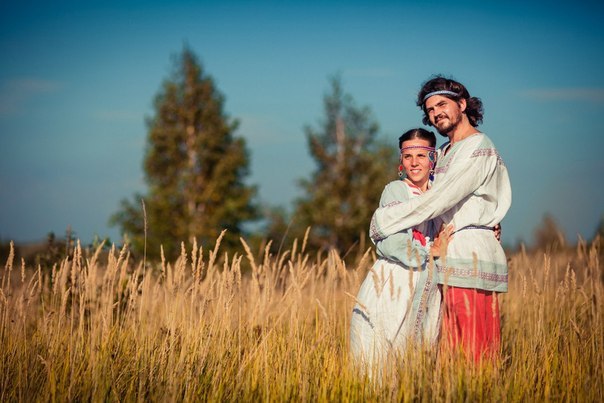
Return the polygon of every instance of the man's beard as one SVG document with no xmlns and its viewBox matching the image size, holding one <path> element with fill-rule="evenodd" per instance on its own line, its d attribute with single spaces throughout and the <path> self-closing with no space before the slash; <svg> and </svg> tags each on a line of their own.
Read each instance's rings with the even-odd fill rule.
<svg viewBox="0 0 604 403">
<path fill-rule="evenodd" d="M 454 129 L 456 125 L 455 125 L 449 121 L 444 125 L 442 127 L 438 127 L 437 125 L 437 130 L 441 135 L 446 136 Z"/>
<path fill-rule="evenodd" d="M 455 121 L 453 121 L 448 115 L 447 117 L 442 119 L 443 120 L 447 119 L 441 127 L 438 122 L 435 125 L 435 126 L 437 130 L 442 136 L 446 136 L 458 126 L 461 121 L 461 119 L 460 118 Z"/>
</svg>

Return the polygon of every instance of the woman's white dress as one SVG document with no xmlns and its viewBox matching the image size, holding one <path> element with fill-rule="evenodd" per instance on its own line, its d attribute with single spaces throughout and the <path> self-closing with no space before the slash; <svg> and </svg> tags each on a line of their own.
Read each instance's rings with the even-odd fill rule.
<svg viewBox="0 0 604 403">
<path fill-rule="evenodd" d="M 389 354 L 402 354 L 410 342 L 419 345 L 429 346 L 435 344 L 439 332 L 441 295 L 436 282 L 436 273 L 427 262 L 429 254 L 429 239 L 425 246 L 421 241 L 413 237 L 413 227 L 381 239 L 376 244 L 376 250 L 379 258 L 368 273 L 360 288 L 352 314 L 350 333 L 350 348 L 354 360 L 372 368 L 382 368 Z M 387 185 L 381 196 L 380 207 L 396 202 L 405 202 L 420 195 L 422 191 L 402 180 L 397 180 Z M 429 221 L 414 228 L 429 238 L 433 236 L 433 223 Z"/>
</svg>

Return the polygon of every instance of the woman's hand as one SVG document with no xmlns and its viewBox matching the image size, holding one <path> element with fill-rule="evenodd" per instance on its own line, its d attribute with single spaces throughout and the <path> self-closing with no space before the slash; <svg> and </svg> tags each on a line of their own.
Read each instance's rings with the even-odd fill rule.
<svg viewBox="0 0 604 403">
<path fill-rule="evenodd" d="M 454 227 L 452 224 L 446 226 L 443 224 L 440 229 L 439 233 L 434 240 L 431 246 L 431 255 L 434 257 L 438 257 L 442 256 L 446 254 L 447 246 L 450 241 L 453 237 Z"/>
</svg>

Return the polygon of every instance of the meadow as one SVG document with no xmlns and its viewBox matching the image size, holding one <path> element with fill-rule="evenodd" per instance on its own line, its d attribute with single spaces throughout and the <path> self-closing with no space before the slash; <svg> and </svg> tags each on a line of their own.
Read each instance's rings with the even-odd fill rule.
<svg viewBox="0 0 604 403">
<path fill-rule="evenodd" d="M 284 251 L 272 256 L 268 247 L 253 252 L 243 240 L 240 253 L 229 255 L 220 252 L 220 238 L 212 251 L 195 244 L 182 244 L 182 253 L 176 261 L 153 264 L 132 259 L 126 248 L 105 250 L 101 247 L 90 253 L 77 244 L 71 257 L 55 262 L 51 269 L 29 266 L 11 254 L 5 262 L 0 293 L 0 401 L 456 401 L 604 401 L 604 281 L 599 238 L 589 245 L 580 239 L 575 248 L 553 248 L 528 252 L 522 249 L 509 255 L 510 276 L 509 293 L 500 296 L 502 331 L 501 357 L 496 363 L 470 364 L 461 355 L 436 349 L 415 350 L 393 361 L 391 368 L 377 383 L 358 370 L 348 356 L 348 331 L 354 296 L 375 258 L 372 250 L 362 252 L 348 265 L 337 253 L 307 254 L 306 239 L 296 240 Z"/>
</svg>

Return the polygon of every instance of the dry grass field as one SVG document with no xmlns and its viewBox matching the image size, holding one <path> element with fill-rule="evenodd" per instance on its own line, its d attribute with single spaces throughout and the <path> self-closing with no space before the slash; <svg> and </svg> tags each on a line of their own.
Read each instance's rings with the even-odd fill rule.
<svg viewBox="0 0 604 403">
<path fill-rule="evenodd" d="M 374 258 L 370 251 L 349 268 L 337 254 L 309 256 L 302 240 L 294 242 L 287 251 L 275 257 L 263 251 L 252 253 L 244 242 L 240 254 L 225 257 L 218 248 L 210 252 L 195 245 L 184 245 L 179 260 L 155 265 L 130 260 L 127 250 L 112 249 L 107 258 L 100 259 L 101 249 L 89 255 L 76 246 L 73 257 L 56 263 L 51 271 L 29 266 L 10 257 L 4 265 L 0 295 L 0 401 L 445 401 L 604 401 L 604 276 L 598 248 L 580 241 L 576 249 L 529 253 L 522 251 L 510 256 L 510 292 L 500 297 L 502 320 L 502 357 L 496 364 L 471 365 L 457 354 L 418 350 L 392 361 L 391 370 L 377 384 L 356 370 L 348 355 L 348 328 L 355 295 Z"/>
</svg>

